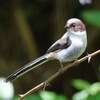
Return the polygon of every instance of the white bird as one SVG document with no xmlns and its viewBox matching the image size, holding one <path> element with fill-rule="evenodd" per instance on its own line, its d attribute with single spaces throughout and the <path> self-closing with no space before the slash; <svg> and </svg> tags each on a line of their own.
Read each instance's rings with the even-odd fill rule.
<svg viewBox="0 0 100 100">
<path fill-rule="evenodd" d="M 73 61 L 75 60 L 83 54 L 87 46 L 87 35 L 86 31 L 85 26 L 81 20 L 76 18 L 72 18 L 68 20 L 65 26 L 65 27 L 67 30 L 67 32 L 58 40 L 48 49 L 46 54 L 27 64 L 17 70 L 7 77 L 5 81 L 8 82 L 8 81 L 12 81 L 29 71 L 33 69 L 50 60 L 57 59 L 60 63 L 64 63 Z"/>
</svg>

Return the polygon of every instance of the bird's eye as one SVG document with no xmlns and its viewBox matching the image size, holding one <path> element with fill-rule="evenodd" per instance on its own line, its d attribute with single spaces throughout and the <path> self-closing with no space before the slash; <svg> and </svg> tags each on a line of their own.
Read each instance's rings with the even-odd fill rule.
<svg viewBox="0 0 100 100">
<path fill-rule="evenodd" d="M 75 27 L 75 24 L 71 24 L 71 27 Z"/>
</svg>

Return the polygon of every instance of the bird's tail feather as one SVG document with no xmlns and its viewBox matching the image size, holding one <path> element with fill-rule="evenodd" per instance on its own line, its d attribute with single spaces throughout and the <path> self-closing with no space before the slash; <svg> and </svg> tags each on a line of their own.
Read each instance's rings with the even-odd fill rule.
<svg viewBox="0 0 100 100">
<path fill-rule="evenodd" d="M 46 58 L 47 54 L 44 55 L 40 57 L 35 60 L 34 60 L 23 66 L 10 75 L 7 77 L 5 81 L 8 82 L 8 81 L 12 81 L 26 73 L 31 70 L 39 66 L 40 65 L 41 65 L 49 60 Z"/>
</svg>

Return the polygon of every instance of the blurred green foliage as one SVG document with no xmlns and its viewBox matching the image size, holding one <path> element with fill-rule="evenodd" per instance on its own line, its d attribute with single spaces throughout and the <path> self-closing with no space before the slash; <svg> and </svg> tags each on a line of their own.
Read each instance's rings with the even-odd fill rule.
<svg viewBox="0 0 100 100">
<path fill-rule="evenodd" d="M 72 80 L 71 83 L 76 89 L 81 90 L 82 90 L 90 86 L 90 83 L 84 80 L 80 79 L 74 79 L 76 80 Z"/>
<path fill-rule="evenodd" d="M 31 95 L 30 95 L 24 98 L 24 100 L 42 100 L 42 99 L 39 94 L 33 94 Z M 18 100 L 18 96 L 16 96 L 12 99 L 14 100 Z"/>
<path fill-rule="evenodd" d="M 55 92 L 42 91 L 40 94 L 40 95 L 42 99 L 43 100 L 67 100 L 67 98 L 65 96 L 54 93 Z"/>
<path fill-rule="evenodd" d="M 77 92 L 73 95 L 71 100 L 100 100 L 100 82 L 96 82 L 90 85 L 90 83 L 84 80 L 80 79 L 74 79 L 76 80 L 72 80 L 71 82 L 74 87 L 79 90 L 81 91 Z M 41 91 L 40 93 L 36 94 L 32 94 L 24 98 L 26 99 L 23 100 L 34 100 L 32 99 L 37 100 L 67 100 L 67 97 L 63 95 L 57 94 L 55 92 L 45 91 Z M 16 100 L 19 98 L 15 96 L 16 97 L 12 100 Z"/>
<path fill-rule="evenodd" d="M 85 83 L 85 88 L 79 92 L 77 92 L 72 96 L 72 100 L 100 100 L 100 82 L 97 82 L 90 85 L 91 84 L 87 84 L 88 82 L 84 80 L 79 81 L 79 79 L 74 80 L 75 82 L 73 84 L 74 87 L 78 89 L 82 88 L 80 89 L 82 89 L 84 85 Z M 83 85 L 79 85 L 79 84 L 83 84 Z"/>
<path fill-rule="evenodd" d="M 91 24 L 92 25 L 96 26 L 96 27 L 100 28 L 100 21 L 99 23 L 100 17 L 100 10 L 90 10 L 88 11 L 83 11 L 81 14 L 85 21 Z"/>
<path fill-rule="evenodd" d="M 57 94 L 54 92 L 47 91 L 43 91 L 38 94 L 36 94 L 30 95 L 24 98 L 24 100 L 67 100 L 66 96 Z M 14 96 L 16 97 L 12 100 L 18 100 L 18 96 Z"/>
</svg>

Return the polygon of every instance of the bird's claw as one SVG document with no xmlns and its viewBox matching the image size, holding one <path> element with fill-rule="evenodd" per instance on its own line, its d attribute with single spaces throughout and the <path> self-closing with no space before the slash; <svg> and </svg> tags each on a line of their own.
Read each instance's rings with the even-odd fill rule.
<svg viewBox="0 0 100 100">
<path fill-rule="evenodd" d="M 51 86 L 50 85 L 46 80 L 44 83 L 43 92 L 45 90 L 47 86 Z"/>
<path fill-rule="evenodd" d="M 88 62 L 89 63 L 90 63 L 91 57 L 92 56 L 88 53 L 87 52 Z"/>
</svg>

